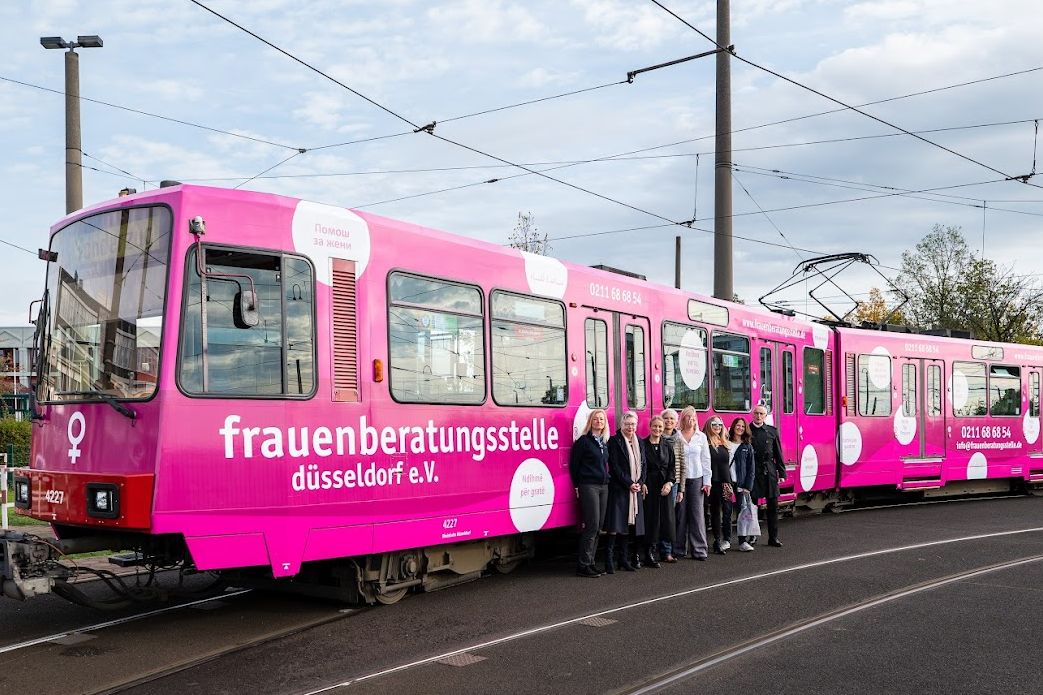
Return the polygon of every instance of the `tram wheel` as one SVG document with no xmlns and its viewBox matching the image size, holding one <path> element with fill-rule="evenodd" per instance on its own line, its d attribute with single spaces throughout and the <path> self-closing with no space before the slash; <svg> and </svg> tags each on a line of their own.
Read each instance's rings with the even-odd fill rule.
<svg viewBox="0 0 1043 695">
<path fill-rule="evenodd" d="M 385 605 L 392 605 L 400 601 L 406 594 L 408 590 L 408 586 L 395 590 L 388 591 L 384 593 L 374 593 L 374 599 L 379 603 Z"/>
</svg>

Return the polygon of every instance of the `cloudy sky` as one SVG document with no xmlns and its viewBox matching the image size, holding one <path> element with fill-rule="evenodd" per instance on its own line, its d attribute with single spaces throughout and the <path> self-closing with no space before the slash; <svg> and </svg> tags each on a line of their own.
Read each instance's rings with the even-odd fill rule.
<svg viewBox="0 0 1043 695">
<path fill-rule="evenodd" d="M 81 50 L 81 96 L 152 115 L 86 102 L 82 106 L 85 204 L 112 198 L 121 187 L 152 188 L 162 179 L 251 188 L 355 208 L 504 244 L 521 211 L 532 212 L 555 257 L 583 264 L 607 263 L 672 284 L 674 235 L 684 238 L 683 286 L 695 292 L 712 293 L 712 223 L 713 193 L 714 69 L 712 57 L 642 75 L 626 85 L 626 72 L 708 50 L 713 45 L 652 3 L 640 0 L 462 0 L 455 2 L 399 0 L 207 0 L 206 5 L 414 124 L 438 121 L 438 135 L 500 158 L 549 172 L 589 193 L 525 173 L 422 133 L 187 0 L 7 0 L 0 4 L 0 153 L 1 240 L 34 251 L 45 244 L 49 225 L 64 214 L 64 107 L 63 90 L 63 59 L 39 45 L 40 36 L 99 34 L 106 46 Z M 1022 274 L 1042 274 L 1043 189 L 1003 179 L 1032 172 L 1036 119 L 1043 116 L 1043 16 L 1031 0 L 735 0 L 732 9 L 732 40 L 740 56 L 849 104 L 867 104 L 865 111 L 952 150 L 930 145 L 850 110 L 802 118 L 838 108 L 836 104 L 750 65 L 733 60 L 734 233 L 736 293 L 750 302 L 786 278 L 800 258 L 856 250 L 878 257 L 885 273 L 936 223 L 962 227 L 971 246 Z M 1 247 L 0 325 L 24 325 L 28 302 L 42 294 L 44 264 L 23 250 Z M 715 2 L 663 2 L 710 36 L 715 32 Z M 583 93 L 464 118 L 456 117 L 579 90 Z M 855 294 L 868 290 L 871 276 L 855 272 L 844 287 Z M 697 220 L 692 230 L 663 221 Z"/>
</svg>

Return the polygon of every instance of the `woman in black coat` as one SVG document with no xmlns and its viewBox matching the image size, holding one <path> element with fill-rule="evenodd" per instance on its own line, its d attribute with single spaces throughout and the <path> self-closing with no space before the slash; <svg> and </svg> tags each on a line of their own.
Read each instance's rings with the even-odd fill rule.
<svg viewBox="0 0 1043 695">
<path fill-rule="evenodd" d="M 660 541 L 668 541 L 672 546 L 674 539 L 674 503 L 671 496 L 676 477 L 674 448 L 671 442 L 663 439 L 664 421 L 661 416 L 653 416 L 649 422 L 650 435 L 642 441 L 645 447 L 646 469 L 646 487 L 648 491 L 644 499 L 645 555 L 647 563 L 650 567 L 657 568 L 661 566 L 656 553 Z"/>
<path fill-rule="evenodd" d="M 641 493 L 648 491 L 644 488 L 646 464 L 641 440 L 636 435 L 637 415 L 629 411 L 622 417 L 620 429 L 608 442 L 609 476 L 608 502 L 604 529 L 607 535 L 606 556 L 606 572 L 611 574 L 614 570 L 614 551 L 617 546 L 617 536 L 622 533 L 624 537 L 618 544 L 621 551 L 620 568 L 632 572 L 635 568 L 630 562 L 628 550 L 630 534 L 640 537 L 644 535 Z"/>
</svg>

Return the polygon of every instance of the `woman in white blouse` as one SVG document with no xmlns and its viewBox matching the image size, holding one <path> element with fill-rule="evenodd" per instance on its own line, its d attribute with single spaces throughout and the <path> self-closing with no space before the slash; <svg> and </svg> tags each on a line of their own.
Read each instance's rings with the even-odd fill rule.
<svg viewBox="0 0 1043 695">
<path fill-rule="evenodd" d="M 684 447 L 685 477 L 683 488 L 678 491 L 676 516 L 675 555 L 700 560 L 707 560 L 707 549 L 704 503 L 711 489 L 711 470 L 709 446 L 706 436 L 699 428 L 697 413 L 693 407 L 688 406 L 681 413 L 677 435 Z"/>
</svg>

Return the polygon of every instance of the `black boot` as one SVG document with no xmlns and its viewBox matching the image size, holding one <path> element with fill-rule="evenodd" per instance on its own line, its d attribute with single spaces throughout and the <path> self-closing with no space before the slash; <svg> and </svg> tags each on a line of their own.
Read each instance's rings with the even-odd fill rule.
<svg viewBox="0 0 1043 695">
<path fill-rule="evenodd" d="M 655 568 L 657 569 L 661 567 L 661 563 L 659 561 L 656 556 L 656 551 L 654 546 L 648 546 L 646 553 L 646 564 L 651 568 Z"/>
<path fill-rule="evenodd" d="M 615 554 L 616 538 L 614 534 L 607 535 L 605 554 L 605 574 L 614 574 L 615 569 L 614 554 Z"/>
<path fill-rule="evenodd" d="M 640 545 L 634 541 L 632 555 L 633 559 L 632 563 L 635 569 L 640 569 L 644 566 L 642 561 Z M 630 543 L 628 543 L 627 546 L 628 551 L 630 551 Z"/>
<path fill-rule="evenodd" d="M 620 562 L 619 564 L 620 568 L 626 571 L 635 571 L 635 566 L 630 562 L 629 554 L 628 543 L 624 540 L 620 545 Z"/>
<path fill-rule="evenodd" d="M 722 549 L 719 541 L 715 540 L 713 544 L 712 550 L 714 554 L 723 555 L 727 553 Z"/>
</svg>

